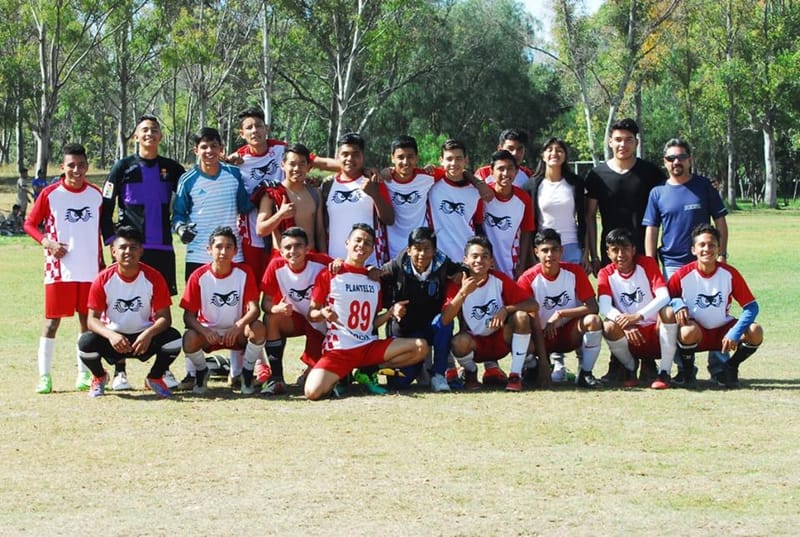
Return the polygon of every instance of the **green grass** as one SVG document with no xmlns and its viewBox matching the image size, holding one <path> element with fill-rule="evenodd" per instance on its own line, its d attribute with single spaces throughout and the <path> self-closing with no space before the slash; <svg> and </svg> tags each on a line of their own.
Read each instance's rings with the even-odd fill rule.
<svg viewBox="0 0 800 537">
<path fill-rule="evenodd" d="M 36 396 L 36 344 L 42 324 L 41 251 L 27 238 L 0 239 L 0 288 L 3 292 L 0 339 L 0 421 L 3 457 L 0 521 L 1 535 L 78 535 L 97 531 L 109 535 L 224 535 L 238 533 L 276 535 L 753 535 L 795 535 L 800 525 L 797 504 L 800 493 L 800 419 L 800 363 L 797 359 L 799 212 L 740 211 L 729 217 L 731 263 L 744 274 L 759 301 L 766 343 L 741 369 L 746 388 L 736 391 L 628 390 L 578 391 L 570 387 L 510 394 L 496 391 L 435 395 L 423 390 L 382 397 L 359 395 L 311 404 L 298 395 L 270 400 L 233 396 L 217 381 L 207 398 L 181 394 L 168 401 L 157 400 L 144 389 L 94 400 L 73 391 L 75 320 L 65 321 L 59 332 L 54 375 L 56 394 Z M 299 346 L 294 342 L 286 352 L 290 379 L 299 371 Z M 130 380 L 139 388 L 148 367 L 137 362 L 129 364 Z M 606 349 L 597 368 L 605 372 Z M 182 358 L 173 369 L 183 374 Z"/>
</svg>

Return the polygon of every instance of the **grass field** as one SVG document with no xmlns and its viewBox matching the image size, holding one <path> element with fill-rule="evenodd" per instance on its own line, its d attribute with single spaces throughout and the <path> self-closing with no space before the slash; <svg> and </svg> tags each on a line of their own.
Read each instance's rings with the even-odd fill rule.
<svg viewBox="0 0 800 537">
<path fill-rule="evenodd" d="M 78 324 L 71 318 L 59 331 L 53 395 L 36 396 L 36 348 L 42 321 L 41 249 L 28 238 L 0 238 L 0 326 L 0 420 L 4 466 L 0 473 L 0 535 L 216 535 L 239 534 L 296 535 L 795 535 L 800 531 L 800 418 L 800 361 L 796 360 L 799 283 L 795 274 L 800 260 L 800 211 L 762 212 L 740 212 L 729 217 L 731 263 L 742 271 L 758 298 L 766 337 L 762 349 L 740 369 L 745 387 L 739 391 L 628 390 L 578 391 L 570 386 L 511 395 L 500 391 L 435 395 L 423 390 L 381 397 L 356 394 L 340 400 L 309 403 L 297 394 L 271 400 L 233 395 L 218 382 L 206 397 L 180 395 L 161 401 L 142 389 L 93 400 L 71 389 L 74 379 L 74 342 Z M 296 343 L 286 351 L 290 379 L 299 372 Z M 148 366 L 130 362 L 129 376 L 140 387 Z M 604 374 L 608 353 L 605 347 L 597 369 Z M 183 374 L 182 357 L 173 369 Z"/>
</svg>

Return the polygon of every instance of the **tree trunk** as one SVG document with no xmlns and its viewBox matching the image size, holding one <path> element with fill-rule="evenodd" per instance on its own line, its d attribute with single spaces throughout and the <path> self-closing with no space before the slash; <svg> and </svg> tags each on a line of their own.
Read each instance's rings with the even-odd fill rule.
<svg viewBox="0 0 800 537">
<path fill-rule="evenodd" d="M 764 201 L 769 208 L 777 209 L 777 181 L 775 153 L 774 134 L 774 128 L 768 121 L 762 128 L 764 142 L 765 188 Z"/>
<path fill-rule="evenodd" d="M 271 99 L 272 85 L 272 76 L 270 58 L 269 29 L 270 11 L 270 2 L 264 0 L 262 8 L 264 10 L 262 24 L 262 65 L 263 71 L 261 79 L 262 83 L 263 110 L 265 117 L 265 122 L 268 127 L 271 127 L 272 121 Z"/>
<path fill-rule="evenodd" d="M 638 76 L 635 83 L 634 100 L 635 120 L 640 129 L 637 145 L 637 155 L 639 158 L 643 158 L 645 154 L 644 140 L 645 136 L 643 125 L 644 124 L 643 117 L 642 92 L 643 90 L 641 81 Z"/>
<path fill-rule="evenodd" d="M 25 162 L 24 128 L 23 127 L 23 103 L 22 99 L 18 99 L 15 109 L 15 127 L 16 133 L 17 161 L 17 167 L 19 171 L 26 167 Z"/>
</svg>

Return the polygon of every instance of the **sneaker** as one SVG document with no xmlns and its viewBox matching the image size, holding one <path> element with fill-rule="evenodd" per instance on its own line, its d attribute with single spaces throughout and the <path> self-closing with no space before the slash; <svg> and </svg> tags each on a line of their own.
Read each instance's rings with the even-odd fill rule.
<svg viewBox="0 0 800 537">
<path fill-rule="evenodd" d="M 612 384 L 615 383 L 622 382 L 624 373 L 623 371 L 625 368 L 616 358 L 612 358 L 609 363 L 609 368 L 606 374 L 599 379 L 604 382 Z"/>
<path fill-rule="evenodd" d="M 170 390 L 178 388 L 180 383 L 178 381 L 171 371 L 167 370 L 164 374 L 162 378 L 165 384 Z"/>
<path fill-rule="evenodd" d="M 505 389 L 507 391 L 519 392 L 522 391 L 522 379 L 520 375 L 515 373 L 511 373 L 508 378 L 508 380 Z"/>
<path fill-rule="evenodd" d="M 710 381 L 713 387 L 718 388 L 727 388 L 725 380 L 725 374 L 723 370 L 719 372 L 710 374 Z"/>
<path fill-rule="evenodd" d="M 677 374 L 672 378 L 672 384 L 673 384 L 679 387 L 696 387 L 696 375 L 698 371 L 697 367 L 693 367 L 693 373 L 691 376 L 692 386 L 687 386 L 687 375 L 685 370 L 679 370 Z"/>
<path fill-rule="evenodd" d="M 119 371 L 114 377 L 112 382 L 111 389 L 115 391 L 120 391 L 131 390 L 132 387 L 128 381 L 126 371 Z"/>
<path fill-rule="evenodd" d="M 576 384 L 578 387 L 592 389 L 600 388 L 602 384 L 599 380 L 595 378 L 591 372 L 585 372 L 582 369 L 576 379 Z"/>
<path fill-rule="evenodd" d="M 90 387 L 92 376 L 90 371 L 78 372 L 76 379 L 75 388 L 78 391 L 86 391 L 90 389 Z"/>
<path fill-rule="evenodd" d="M 241 395 L 251 395 L 255 393 L 256 392 L 256 388 L 253 384 L 249 385 L 248 385 L 243 382 L 242 383 L 240 391 Z"/>
<path fill-rule="evenodd" d="M 235 376 L 235 377 L 229 374 L 228 377 L 227 384 L 231 389 L 235 389 L 241 386 L 241 376 L 239 375 Z"/>
<path fill-rule="evenodd" d="M 464 384 L 462 379 L 460 377 L 458 370 L 455 368 L 448 368 L 445 373 L 445 377 L 451 390 L 460 390 L 464 388 Z"/>
<path fill-rule="evenodd" d="M 731 365 L 730 363 L 726 363 L 725 369 L 723 375 L 725 386 L 730 389 L 737 389 L 741 387 L 739 380 L 739 376 L 738 365 Z"/>
<path fill-rule="evenodd" d="M 299 388 L 303 389 L 309 372 L 310 372 L 311 368 L 312 367 L 306 367 L 304 371 L 300 374 L 296 380 L 296 384 Z"/>
<path fill-rule="evenodd" d="M 177 387 L 177 390 L 184 391 L 189 390 L 193 390 L 196 386 L 196 378 L 188 374 L 180 381 Z"/>
<path fill-rule="evenodd" d="M 481 385 L 478 381 L 478 375 L 477 371 L 472 371 L 462 370 L 461 379 L 463 383 L 464 389 L 469 390 L 476 390 L 481 388 Z"/>
<path fill-rule="evenodd" d="M 105 387 L 108 381 L 108 374 L 104 373 L 101 377 L 90 376 L 90 386 L 88 391 L 88 395 L 93 398 L 95 398 L 103 396 L 105 392 Z"/>
<path fill-rule="evenodd" d="M 657 378 L 650 385 L 651 389 L 661 390 L 670 388 L 670 379 L 669 374 L 665 370 L 659 373 Z"/>
<path fill-rule="evenodd" d="M 623 377 L 623 381 L 622 385 L 626 388 L 633 388 L 638 387 L 639 383 L 637 379 L 635 370 L 632 371 L 625 368 Z"/>
<path fill-rule="evenodd" d="M 47 374 L 43 374 L 40 378 L 35 391 L 39 394 L 48 394 L 52 392 L 52 380 L 51 375 Z"/>
<path fill-rule="evenodd" d="M 435 374 L 430 377 L 430 382 L 431 390 L 437 393 L 450 392 L 451 388 L 445 376 L 441 374 Z"/>
<path fill-rule="evenodd" d="M 507 384 L 508 378 L 504 371 L 498 366 L 494 366 L 485 369 L 482 379 L 483 384 L 487 385 L 500 386 L 504 386 Z"/>
<path fill-rule="evenodd" d="M 556 383 L 563 383 L 567 382 L 567 368 L 562 364 L 558 362 L 554 362 L 554 367 L 551 373 L 551 382 Z"/>
<path fill-rule="evenodd" d="M 286 394 L 287 390 L 286 384 L 282 378 L 277 377 L 273 379 L 271 377 L 268 382 L 262 386 L 261 395 L 271 396 L 282 395 Z"/>
<path fill-rule="evenodd" d="M 256 361 L 254 369 L 254 385 L 264 385 L 269 379 L 271 375 L 271 369 L 263 359 L 260 359 Z"/>
<path fill-rule="evenodd" d="M 145 386 L 152 390 L 159 397 L 163 398 L 167 398 L 172 395 L 170 390 L 167 386 L 162 378 L 152 378 L 146 377 L 145 382 Z"/>
<path fill-rule="evenodd" d="M 651 358 L 640 360 L 639 374 L 639 378 L 646 384 L 655 380 L 658 376 L 658 371 L 655 360 Z"/>
<path fill-rule="evenodd" d="M 360 384 L 364 385 L 370 393 L 378 395 L 383 395 L 389 392 L 386 389 L 379 385 L 376 374 L 369 375 L 357 369 L 353 376 L 354 380 Z"/>
</svg>

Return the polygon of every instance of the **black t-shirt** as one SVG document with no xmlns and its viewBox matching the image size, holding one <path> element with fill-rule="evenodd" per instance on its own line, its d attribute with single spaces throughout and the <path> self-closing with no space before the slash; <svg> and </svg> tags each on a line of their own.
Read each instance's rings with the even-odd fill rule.
<svg viewBox="0 0 800 537">
<path fill-rule="evenodd" d="M 644 253 L 644 236 L 645 228 L 641 225 L 647 204 L 650 191 L 655 187 L 665 182 L 666 176 L 659 167 L 647 161 L 637 158 L 635 165 L 625 173 L 621 174 L 613 170 L 604 162 L 593 168 L 587 175 L 586 181 L 587 197 L 598 201 L 598 207 L 601 217 L 602 230 L 598 246 L 603 258 L 605 258 L 604 240 L 607 233 L 616 228 L 627 228 L 633 233 L 638 253 Z"/>
</svg>

